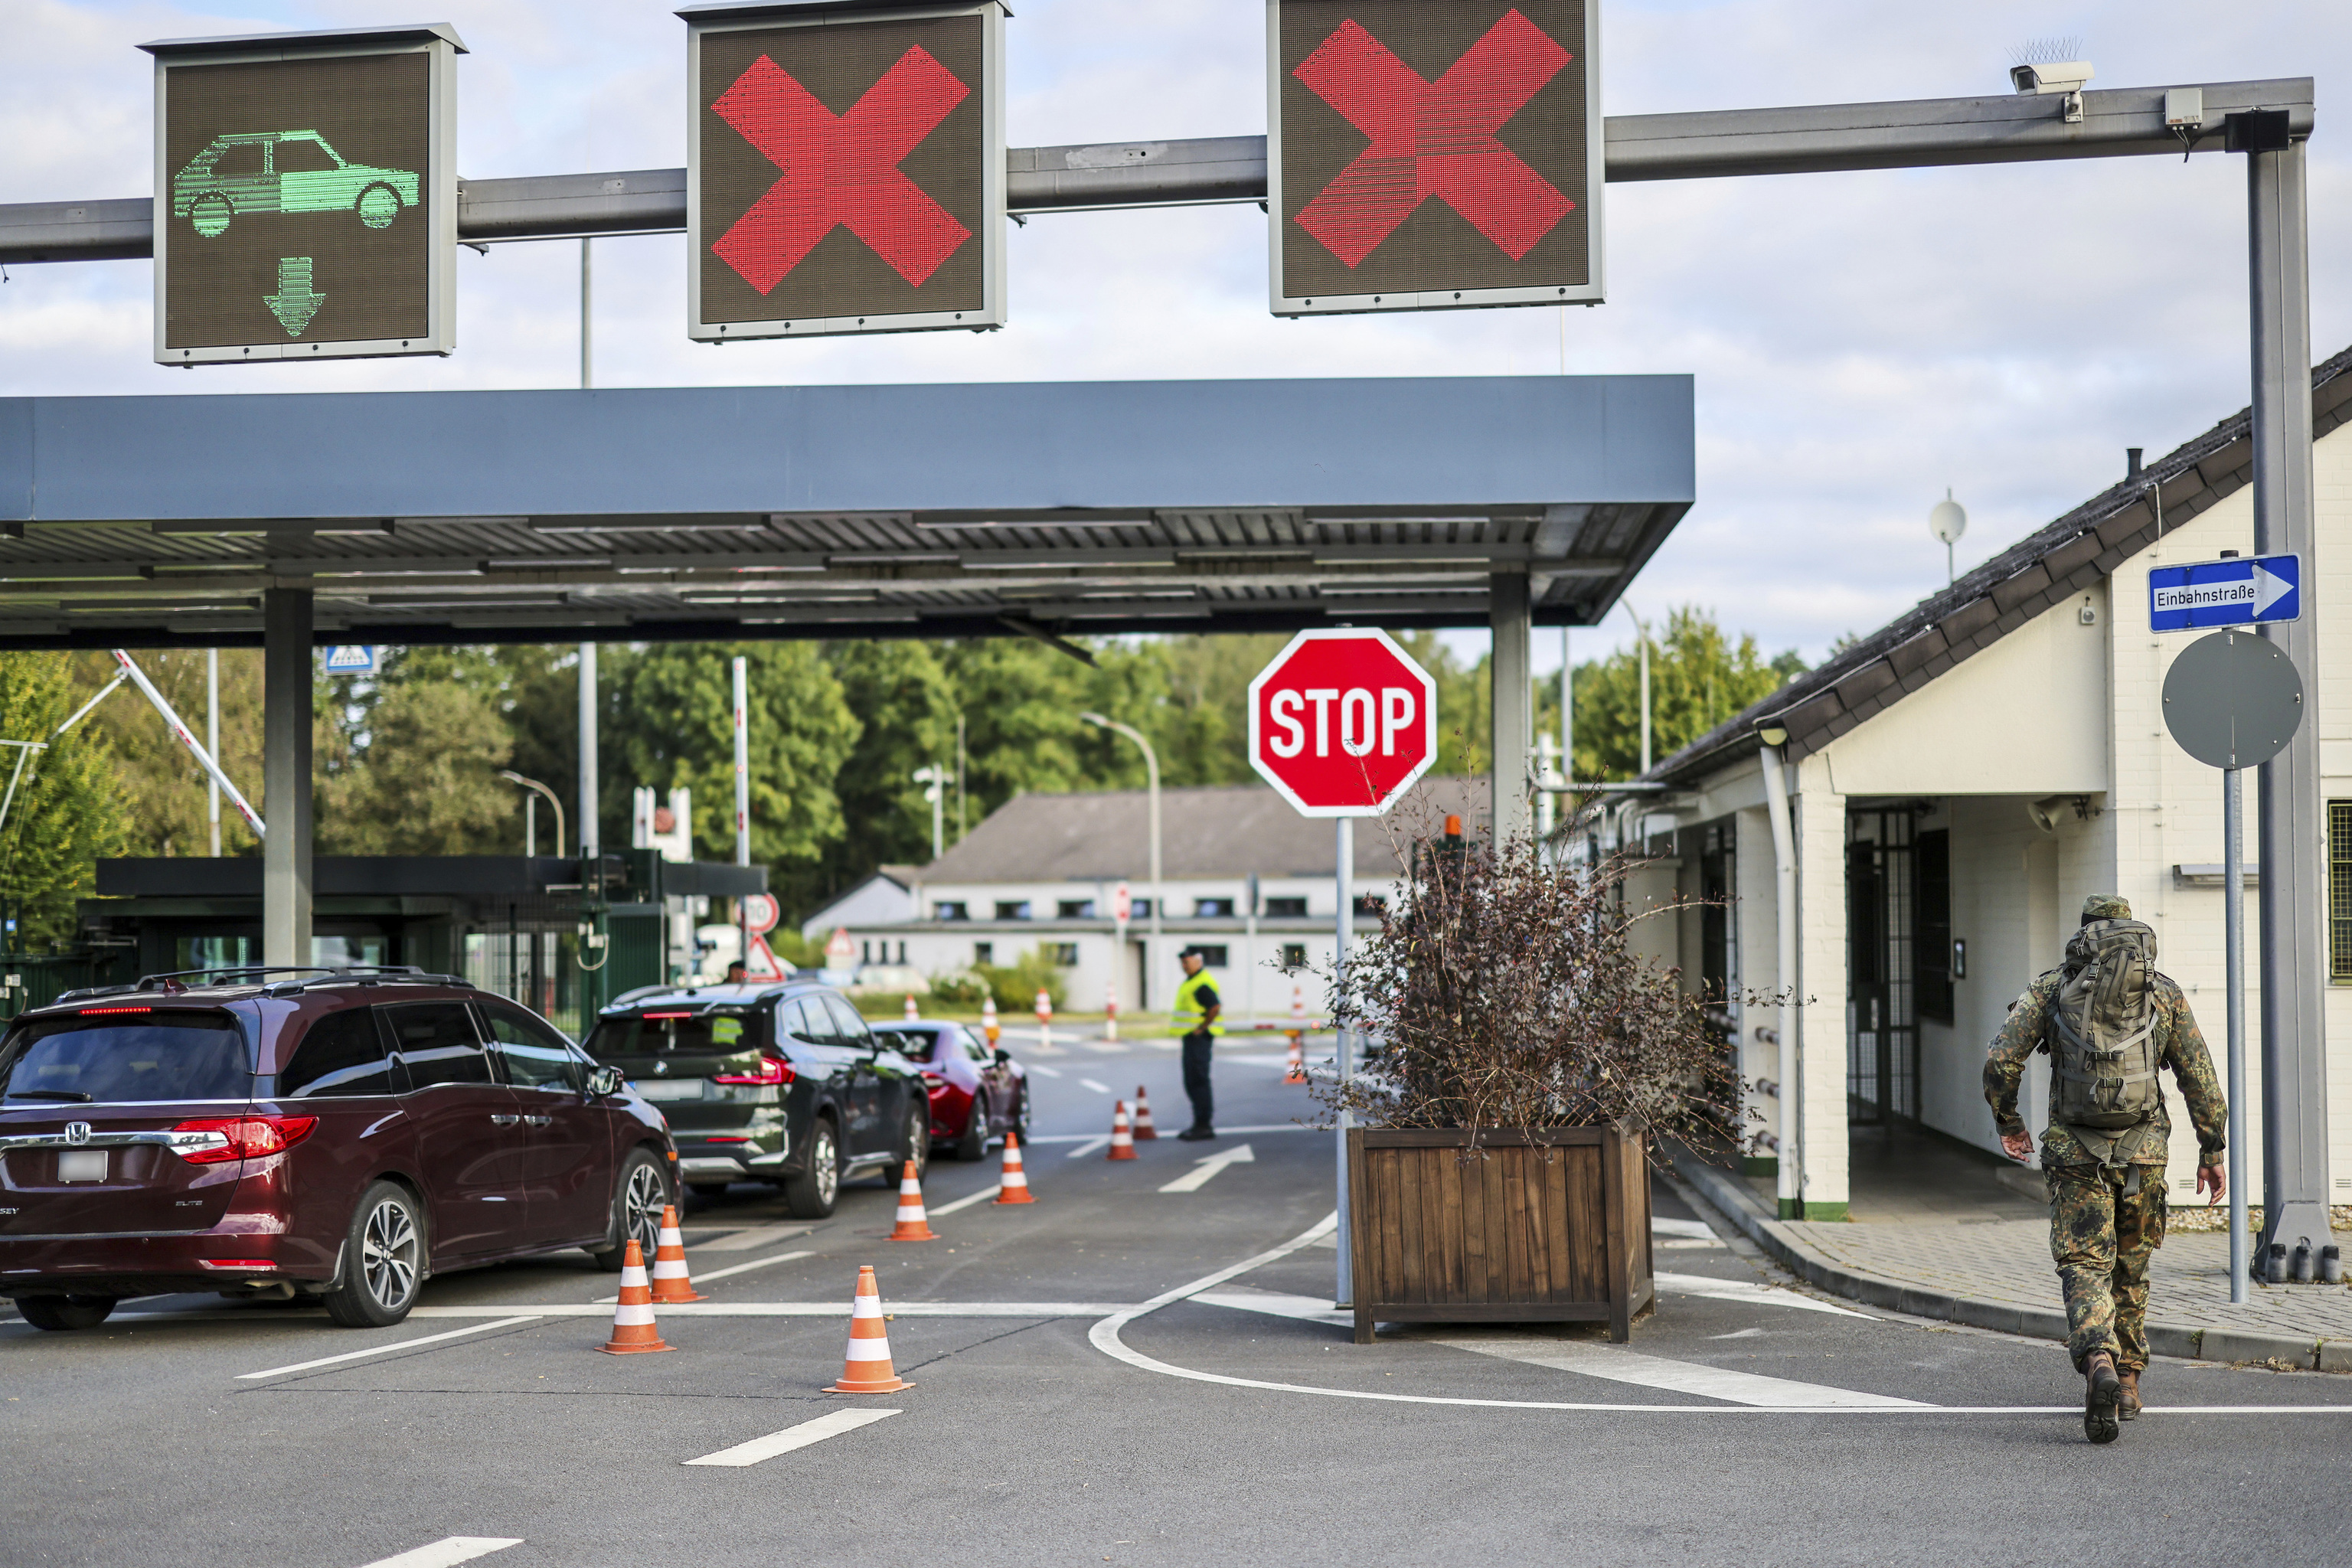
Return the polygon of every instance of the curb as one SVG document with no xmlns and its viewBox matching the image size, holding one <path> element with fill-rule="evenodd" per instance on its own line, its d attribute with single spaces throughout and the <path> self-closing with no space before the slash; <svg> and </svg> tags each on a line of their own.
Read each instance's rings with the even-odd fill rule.
<svg viewBox="0 0 2352 1568">
<path fill-rule="evenodd" d="M 1809 1283 L 1836 1294 L 1903 1314 L 2063 1342 L 2069 1335 L 2063 1312 L 1958 1295 L 1852 1270 L 1823 1258 L 1763 1214 L 1752 1195 L 1722 1171 L 1678 1150 L 1674 1156 L 1675 1171 L 1777 1260 Z M 2299 1369 L 2352 1373 L 2352 1339 L 2268 1334 L 2233 1326 L 2199 1326 L 2148 1321 L 2146 1331 L 2151 1354 L 2221 1363 L 2283 1361 Z"/>
</svg>

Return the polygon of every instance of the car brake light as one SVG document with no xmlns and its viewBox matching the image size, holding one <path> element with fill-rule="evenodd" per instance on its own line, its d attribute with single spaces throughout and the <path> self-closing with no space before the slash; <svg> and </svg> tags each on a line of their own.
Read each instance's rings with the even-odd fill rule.
<svg viewBox="0 0 2352 1568">
<path fill-rule="evenodd" d="M 715 1144 L 748 1144 L 752 1142 L 753 1139 L 748 1136 L 735 1135 L 713 1135 L 705 1139 L 706 1142 Z"/>
<path fill-rule="evenodd" d="M 641 1019 L 653 1020 L 682 1019 L 693 1016 L 692 1013 L 685 1011 L 673 1011 L 671 1012 L 649 1012 L 640 1015 Z"/>
<path fill-rule="evenodd" d="M 316 1127 L 318 1117 L 276 1115 L 194 1120 L 182 1122 L 173 1129 L 174 1151 L 191 1163 L 215 1163 L 247 1158 L 257 1158 L 284 1152 L 306 1139 Z"/>
<path fill-rule="evenodd" d="M 144 1005 L 128 1006 L 89 1007 L 78 1010 L 78 1016 L 91 1016 L 152 1013 L 152 1007 Z"/>
<path fill-rule="evenodd" d="M 794 1081 L 796 1075 L 792 1066 L 782 1058 L 763 1056 L 757 1067 L 747 1072 L 713 1074 L 711 1081 L 730 1085 L 785 1085 Z"/>
</svg>

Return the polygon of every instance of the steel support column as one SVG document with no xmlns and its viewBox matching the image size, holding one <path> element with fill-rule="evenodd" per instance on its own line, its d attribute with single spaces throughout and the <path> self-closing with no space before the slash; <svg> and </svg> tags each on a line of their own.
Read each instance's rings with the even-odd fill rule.
<svg viewBox="0 0 2352 1568">
<path fill-rule="evenodd" d="M 2309 607 L 2299 620 L 2265 626 L 2261 633 L 2288 653 L 2304 682 L 2306 717 L 2287 747 L 2258 771 L 2264 1226 L 2255 1266 L 2273 1240 L 2324 1245 L 2330 1228 L 2324 1004 L 2326 986 L 2325 803 L 2321 792 L 2319 724 L 2320 647 L 2317 616 Z M 2254 542 L 2256 553 L 2298 552 L 2307 584 L 2323 582 L 2315 527 L 2305 143 L 2296 139 L 2281 150 L 2249 153 Z"/>
<path fill-rule="evenodd" d="M 1528 578 L 1518 574 L 1496 574 L 1490 578 L 1490 621 L 1492 631 L 1492 795 L 1494 829 L 1497 844 L 1527 831 L 1530 821 L 1528 777 L 1533 742 L 1533 693 L 1531 680 L 1531 629 Z"/>
<path fill-rule="evenodd" d="M 262 963 L 274 966 L 308 964 L 311 960 L 312 889 L 312 731 L 313 712 L 312 593 L 304 589 L 270 588 L 264 593 L 264 816 L 268 826 L 265 838 Z"/>
</svg>

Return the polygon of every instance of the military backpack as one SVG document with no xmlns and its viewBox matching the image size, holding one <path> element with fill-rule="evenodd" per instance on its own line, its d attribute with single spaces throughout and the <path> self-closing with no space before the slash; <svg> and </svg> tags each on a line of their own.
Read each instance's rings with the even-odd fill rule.
<svg viewBox="0 0 2352 1568">
<path fill-rule="evenodd" d="M 2053 1060 L 2052 1121 L 2112 1133 L 2139 1126 L 2156 1115 L 2161 1104 L 2156 1031 L 2155 932 L 2143 922 L 2116 919 L 2090 921 L 2068 941 L 2060 984 L 2050 1007 L 2048 1040 Z"/>
</svg>

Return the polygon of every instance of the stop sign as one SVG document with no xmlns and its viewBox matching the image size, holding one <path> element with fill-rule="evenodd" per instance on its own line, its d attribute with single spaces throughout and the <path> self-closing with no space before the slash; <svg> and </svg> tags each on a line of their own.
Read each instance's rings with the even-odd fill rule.
<svg viewBox="0 0 2352 1568">
<path fill-rule="evenodd" d="M 1376 816 L 1384 813 L 1434 763 L 1437 746 L 1434 680 L 1384 633 L 1377 630 L 1301 631 L 1249 687 L 1249 740 L 1251 763 L 1300 813 L 1312 816 Z"/>
</svg>

